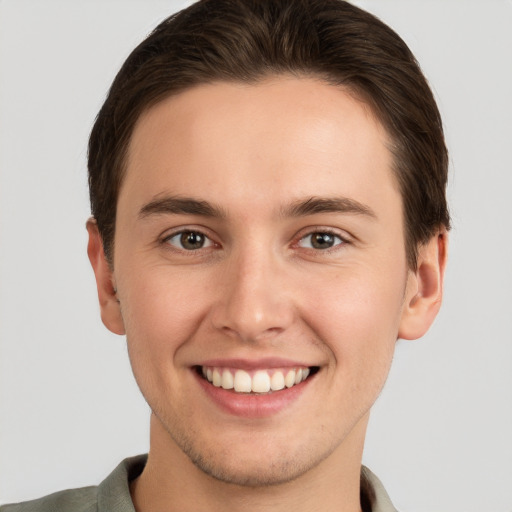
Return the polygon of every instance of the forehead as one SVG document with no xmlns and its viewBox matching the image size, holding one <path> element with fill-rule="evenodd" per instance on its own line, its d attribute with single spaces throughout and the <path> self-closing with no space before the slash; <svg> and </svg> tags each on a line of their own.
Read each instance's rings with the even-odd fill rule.
<svg viewBox="0 0 512 512">
<path fill-rule="evenodd" d="M 347 196 L 358 196 L 357 200 L 371 200 L 379 188 L 396 188 L 391 170 L 392 158 L 387 146 L 387 134 L 368 106 L 343 89 L 313 78 L 274 77 L 253 85 L 223 82 L 198 86 L 162 101 L 145 112 L 136 123 L 128 151 L 127 172 L 120 194 L 120 203 L 128 196 L 146 201 L 161 194 L 189 195 L 196 190 L 215 200 L 226 202 L 232 200 L 248 208 L 257 198 L 273 203 L 308 195 L 327 196 L 340 192 Z"/>
</svg>

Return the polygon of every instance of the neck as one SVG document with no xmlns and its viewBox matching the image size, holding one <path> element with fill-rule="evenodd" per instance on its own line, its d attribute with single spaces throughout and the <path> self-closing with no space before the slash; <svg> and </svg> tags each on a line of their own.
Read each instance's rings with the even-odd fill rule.
<svg viewBox="0 0 512 512">
<path fill-rule="evenodd" d="M 282 512 L 292 510 L 296 512 L 309 512 L 313 510 L 344 512 L 360 512 L 360 476 L 362 452 L 368 416 L 364 417 L 338 447 L 316 466 L 292 481 L 276 485 L 257 487 L 241 486 L 220 481 L 199 470 L 173 441 L 158 419 L 154 415 L 151 420 L 151 438 L 148 462 L 142 474 L 131 485 L 132 498 L 137 512 L 148 512 L 154 510 L 165 512 L 194 512 L 198 510 L 206 512 L 217 512 L 242 509 L 246 512 Z"/>
</svg>

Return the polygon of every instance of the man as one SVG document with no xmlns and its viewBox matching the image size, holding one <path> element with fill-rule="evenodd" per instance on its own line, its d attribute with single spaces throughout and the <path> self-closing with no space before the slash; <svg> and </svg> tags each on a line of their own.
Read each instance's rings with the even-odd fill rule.
<svg viewBox="0 0 512 512">
<path fill-rule="evenodd" d="M 123 462 L 100 486 L 68 491 L 23 504 L 5 506 L 2 510 L 166 511 L 179 510 L 271 510 L 384 511 L 395 510 L 377 478 L 360 464 L 369 412 L 386 379 L 397 338 L 416 339 L 426 332 L 440 308 L 449 220 L 445 197 L 447 158 L 440 117 L 430 91 L 410 51 L 394 32 L 370 15 L 340 0 L 313 1 L 277 0 L 271 2 L 212 0 L 197 3 L 163 22 L 128 58 L 115 80 L 90 136 L 89 180 L 93 218 L 88 221 L 88 252 L 96 277 L 103 322 L 114 333 L 125 334 L 135 378 L 152 411 L 150 455 Z"/>
</svg>

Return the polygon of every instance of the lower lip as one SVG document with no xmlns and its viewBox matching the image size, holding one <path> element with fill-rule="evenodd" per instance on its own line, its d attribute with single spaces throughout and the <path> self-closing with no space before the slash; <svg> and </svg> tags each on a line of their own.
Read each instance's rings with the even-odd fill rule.
<svg viewBox="0 0 512 512">
<path fill-rule="evenodd" d="M 229 414 L 246 418 L 262 418 L 271 416 L 291 406 L 302 394 L 313 378 L 312 376 L 301 383 L 285 389 L 266 394 L 237 393 L 232 390 L 226 390 L 221 387 L 217 387 L 194 372 L 200 385 L 207 395 L 216 405 Z"/>
</svg>

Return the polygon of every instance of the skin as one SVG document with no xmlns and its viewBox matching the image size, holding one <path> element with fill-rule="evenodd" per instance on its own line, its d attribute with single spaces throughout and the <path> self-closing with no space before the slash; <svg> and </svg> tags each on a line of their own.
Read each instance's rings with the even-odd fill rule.
<svg viewBox="0 0 512 512">
<path fill-rule="evenodd" d="M 290 510 L 359 511 L 359 474 L 368 414 L 387 377 L 397 338 L 415 339 L 426 333 L 440 306 L 446 251 L 446 234 L 441 232 L 420 249 L 417 270 L 407 269 L 401 198 L 391 170 L 392 160 L 385 131 L 365 105 L 339 88 L 308 78 L 275 77 L 254 85 L 219 83 L 200 86 L 165 100 L 142 115 L 135 128 L 129 150 L 126 173 L 118 201 L 113 266 L 107 263 L 95 222 L 89 221 L 89 255 L 96 275 L 103 322 L 113 333 L 126 334 L 130 357 L 137 382 L 152 410 L 150 451 L 147 467 L 131 488 L 137 512 L 153 510 Z M 223 412 L 203 391 L 191 366 L 212 358 L 255 358 L 280 357 L 320 367 L 298 398 L 277 413 L 262 418 L 245 418 Z M 176 197 L 206 202 L 220 210 L 223 216 L 150 210 L 146 205 Z M 365 211 L 292 212 L 291 207 L 312 198 L 347 198 Z M 205 234 L 206 245 L 196 250 L 184 250 L 176 233 L 186 230 Z M 330 249 L 313 248 L 311 234 L 328 232 L 333 236 Z"/>
</svg>

